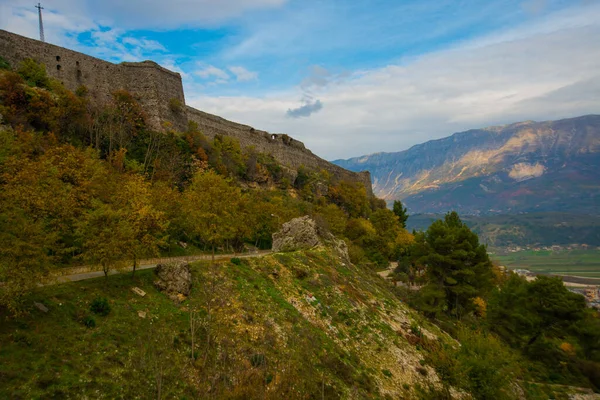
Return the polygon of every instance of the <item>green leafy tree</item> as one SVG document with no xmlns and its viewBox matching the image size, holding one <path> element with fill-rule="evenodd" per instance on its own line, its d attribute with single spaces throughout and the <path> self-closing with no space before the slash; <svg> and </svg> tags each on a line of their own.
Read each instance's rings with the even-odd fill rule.
<svg viewBox="0 0 600 400">
<path fill-rule="evenodd" d="M 470 230 L 461 220 L 456 212 L 447 213 L 444 219 L 435 221 L 424 234 L 415 236 L 415 242 L 411 249 L 411 254 L 415 263 L 424 267 L 427 281 L 428 291 L 435 294 L 435 301 L 430 302 L 430 306 L 457 317 L 474 310 L 473 299 L 488 292 L 493 287 L 493 278 L 492 265 L 484 245 L 480 244 L 477 235 Z M 444 301 L 440 300 L 439 293 L 443 293 Z"/>
<path fill-rule="evenodd" d="M 395 200 L 393 204 L 393 212 L 399 219 L 400 223 L 403 228 L 406 228 L 406 223 L 409 216 L 408 217 L 406 206 L 405 208 L 400 200 Z"/>
<path fill-rule="evenodd" d="M 571 328 L 576 323 L 584 319 L 585 303 L 583 296 L 572 293 L 565 287 L 560 277 L 538 276 L 532 283 L 514 274 L 501 288 L 494 291 L 490 297 L 488 304 L 488 320 L 492 329 L 499 333 L 506 341 L 516 346 L 523 347 L 531 346 L 542 336 L 556 336 Z"/>
</svg>

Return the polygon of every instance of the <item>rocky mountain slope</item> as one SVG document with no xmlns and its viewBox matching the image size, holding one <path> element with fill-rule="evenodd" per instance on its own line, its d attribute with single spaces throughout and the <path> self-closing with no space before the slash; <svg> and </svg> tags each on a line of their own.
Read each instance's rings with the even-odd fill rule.
<svg viewBox="0 0 600 400">
<path fill-rule="evenodd" d="M 536 122 L 530 121 L 457 133 L 449 137 L 424 143 L 398 153 L 380 153 L 344 160 L 337 160 L 333 163 L 351 170 L 369 170 L 372 176 L 375 194 L 389 201 L 401 198 L 412 213 L 442 213 L 452 209 L 464 214 L 485 214 L 545 211 L 574 211 L 580 213 L 596 213 L 600 211 L 597 205 L 600 201 L 600 115 L 590 115 L 556 121 Z"/>
</svg>

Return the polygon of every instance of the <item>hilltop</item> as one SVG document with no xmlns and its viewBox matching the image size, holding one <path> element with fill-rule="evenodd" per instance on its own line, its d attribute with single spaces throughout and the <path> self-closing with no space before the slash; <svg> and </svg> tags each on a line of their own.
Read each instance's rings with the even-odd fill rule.
<svg viewBox="0 0 600 400">
<path fill-rule="evenodd" d="M 85 92 L 88 103 L 99 108 L 105 107 L 112 102 L 114 93 L 124 91 L 132 95 L 145 115 L 145 122 L 148 128 L 158 132 L 185 131 L 191 123 L 198 127 L 207 138 L 212 139 L 219 135 L 229 136 L 237 141 L 243 149 L 251 148 L 257 151 L 271 156 L 286 169 L 287 175 L 293 181 L 301 168 L 316 172 L 324 170 L 337 182 L 344 180 L 361 183 L 370 195 L 372 194 L 370 176 L 368 172 L 355 173 L 339 167 L 319 157 L 306 148 L 303 143 L 285 134 L 277 134 L 264 131 L 245 125 L 229 121 L 186 105 L 184 90 L 180 74 L 169 70 L 152 61 L 112 63 L 71 50 L 18 35 L 0 29 L 0 56 L 7 62 L 9 67 L 17 68 L 23 60 L 32 59 L 43 65 L 47 74 L 61 83 L 67 89 L 73 92 Z"/>
<path fill-rule="evenodd" d="M 398 198 L 404 202 L 411 213 L 444 213 L 452 209 L 464 214 L 474 215 L 556 211 L 597 214 L 600 200 L 600 141 L 600 115 L 590 115 L 556 121 L 537 122 L 529 121 L 456 133 L 449 137 L 420 144 L 404 151 L 393 153 L 380 153 L 332 162 L 351 170 L 367 169 L 372 173 L 374 193 L 390 202 Z"/>
</svg>

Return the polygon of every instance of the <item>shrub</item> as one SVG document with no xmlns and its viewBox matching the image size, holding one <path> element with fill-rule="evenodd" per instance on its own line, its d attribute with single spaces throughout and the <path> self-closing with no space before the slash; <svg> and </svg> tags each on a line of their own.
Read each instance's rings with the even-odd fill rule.
<svg viewBox="0 0 600 400">
<path fill-rule="evenodd" d="M 82 323 L 88 328 L 94 328 L 96 325 L 95 319 L 94 318 L 90 316 L 87 316 L 83 318 Z"/>
<path fill-rule="evenodd" d="M 250 361 L 252 366 L 255 367 L 259 367 L 265 365 L 265 361 L 266 362 L 264 354 L 255 354 L 251 356 Z"/>
<path fill-rule="evenodd" d="M 109 314 L 111 310 L 111 308 L 106 298 L 97 298 L 92 301 L 90 308 L 91 311 L 96 314 L 101 316 L 105 316 Z"/>
<path fill-rule="evenodd" d="M 309 268 L 303 265 L 292 265 L 291 268 L 293 274 L 296 278 L 301 280 L 305 278 L 309 275 Z"/>
<path fill-rule="evenodd" d="M 390 378 L 394 375 L 387 369 L 383 369 L 382 371 L 383 375 L 389 378 Z"/>
<path fill-rule="evenodd" d="M 183 110 L 183 105 L 181 101 L 179 99 L 175 98 L 171 98 L 169 101 L 169 107 L 172 112 L 176 114 L 180 114 Z"/>
<path fill-rule="evenodd" d="M 25 58 L 21 63 L 17 71 L 30 86 L 35 86 L 44 88 L 48 88 L 50 85 L 50 80 L 48 76 L 44 64 L 39 64 L 31 58 Z"/>
<path fill-rule="evenodd" d="M 84 85 L 80 85 L 76 90 L 75 92 L 76 96 L 81 97 L 86 97 L 89 92 L 88 88 Z"/>
<path fill-rule="evenodd" d="M 242 260 L 239 258 L 235 257 L 230 260 L 232 264 L 239 266 L 242 264 Z"/>
<path fill-rule="evenodd" d="M 10 70 L 11 68 L 10 64 L 7 60 L 0 56 L 0 70 Z"/>
</svg>

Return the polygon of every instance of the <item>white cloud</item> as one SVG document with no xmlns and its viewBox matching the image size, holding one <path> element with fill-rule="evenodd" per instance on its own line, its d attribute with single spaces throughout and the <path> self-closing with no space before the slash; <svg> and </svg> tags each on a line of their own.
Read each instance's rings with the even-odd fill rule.
<svg viewBox="0 0 600 400">
<path fill-rule="evenodd" d="M 141 38 L 126 37 L 122 39 L 122 43 L 128 45 L 143 49 L 143 50 L 151 52 L 155 51 L 159 51 L 164 52 L 168 50 L 160 43 L 158 41 Z"/>
<path fill-rule="evenodd" d="M 258 73 L 256 72 L 250 71 L 243 67 L 239 66 L 233 66 L 228 68 L 230 72 L 234 74 L 236 77 L 236 81 L 241 82 L 250 81 L 258 79 Z"/>
<path fill-rule="evenodd" d="M 217 83 L 223 83 L 227 82 L 230 78 L 229 74 L 225 71 L 214 66 L 209 65 L 195 71 L 193 74 L 203 79 L 207 79 L 216 78 Z"/>
<path fill-rule="evenodd" d="M 600 5 L 596 3 L 578 9 L 551 15 L 536 25 L 528 25 L 461 45 L 453 49 L 429 54 L 376 69 L 357 71 L 334 84 L 317 85 L 312 78 L 310 86 L 314 96 L 327 105 L 309 118 L 287 118 L 286 110 L 298 108 L 297 99 L 305 96 L 304 87 L 265 95 L 259 98 L 245 97 L 212 97 L 189 95 L 190 103 L 201 109 L 272 132 L 285 132 L 302 141 L 317 154 L 330 159 L 354 156 L 380 151 L 399 151 L 415 144 L 463 130 L 530 119 L 539 120 L 562 118 L 600 112 L 600 47 L 597 39 L 600 35 Z M 316 76 L 328 83 L 328 74 L 321 70 Z"/>
<path fill-rule="evenodd" d="M 118 26 L 124 29 L 161 29 L 180 28 L 184 26 L 194 27 L 210 25 L 229 19 L 239 17 L 252 10 L 277 8 L 285 4 L 287 0 L 174 0 L 168 1 L 158 0 L 54 0 L 45 4 L 44 16 L 53 14 L 67 16 L 62 18 L 61 30 L 80 30 L 75 28 L 83 22 L 86 26 L 91 20 L 103 26 Z M 27 31 L 29 37 L 35 37 L 37 22 L 37 11 L 33 7 L 33 3 L 27 0 L 2 0 L 0 7 L 0 26 L 6 29 L 23 34 Z M 18 23 L 24 19 L 17 14 L 29 13 L 26 19 L 29 22 L 25 28 Z M 18 21 L 13 20 L 18 15 Z"/>
</svg>

